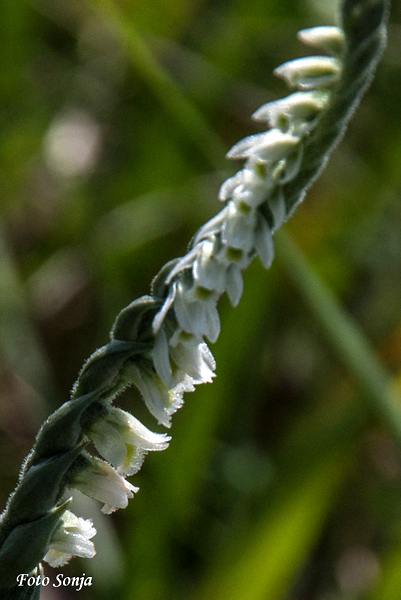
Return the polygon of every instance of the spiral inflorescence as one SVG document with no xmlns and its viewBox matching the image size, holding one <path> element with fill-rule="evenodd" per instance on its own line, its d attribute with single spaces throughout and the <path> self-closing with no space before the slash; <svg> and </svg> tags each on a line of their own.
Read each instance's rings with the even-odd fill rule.
<svg viewBox="0 0 401 600">
<path fill-rule="evenodd" d="M 54 566 L 62 565 L 75 555 L 90 557 L 96 553 L 91 538 L 96 534 L 91 522 L 76 516 L 68 510 L 69 500 L 63 501 L 66 490 L 78 489 L 103 503 L 103 512 L 109 513 L 118 508 L 124 508 L 138 489 L 125 479 L 139 471 L 146 452 L 166 449 L 171 437 L 151 431 L 130 414 L 114 406 L 113 401 L 126 387 L 135 384 L 149 409 L 160 424 L 170 428 L 171 415 L 183 404 L 183 393 L 193 391 L 197 384 L 211 382 L 215 374 L 215 361 L 207 344 L 218 339 L 220 323 L 217 305 L 222 294 L 226 293 L 234 306 L 239 302 L 243 288 L 242 272 L 257 255 L 267 269 L 274 257 L 273 235 L 301 201 L 307 189 L 320 172 L 369 82 L 385 42 L 386 1 L 344 0 L 342 7 L 342 27 L 318 27 L 301 31 L 298 38 L 321 49 L 327 54 L 292 60 L 274 71 L 296 90 L 285 98 L 264 105 L 253 114 L 256 120 L 267 124 L 267 131 L 244 138 L 229 151 L 228 158 L 244 160 L 241 170 L 222 185 L 219 195 L 223 209 L 196 233 L 185 256 L 166 264 L 152 283 L 151 294 L 134 301 L 119 313 L 112 329 L 110 342 L 92 355 L 85 364 L 73 389 L 71 398 L 42 425 L 33 448 L 22 466 L 18 484 L 0 519 L 0 586 L 13 591 L 17 574 L 33 572 L 43 558 Z M 102 458 L 92 456 L 85 448 L 91 441 Z"/>
</svg>

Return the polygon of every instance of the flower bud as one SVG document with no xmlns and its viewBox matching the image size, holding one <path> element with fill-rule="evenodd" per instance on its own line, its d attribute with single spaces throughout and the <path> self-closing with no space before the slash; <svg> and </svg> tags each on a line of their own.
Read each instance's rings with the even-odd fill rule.
<svg viewBox="0 0 401 600">
<path fill-rule="evenodd" d="M 296 92 L 282 99 L 268 103 L 260 107 L 252 116 L 254 120 L 267 122 L 273 127 L 281 129 L 287 129 L 289 125 L 290 120 L 305 121 L 309 122 L 324 108 L 328 100 L 328 95 L 322 92 L 315 91 L 309 92 Z"/>
<path fill-rule="evenodd" d="M 344 46 L 345 40 L 344 32 L 341 28 L 333 26 L 320 26 L 301 30 L 298 33 L 298 38 L 304 43 L 321 49 L 327 52 L 337 55 L 341 54 Z"/>
<path fill-rule="evenodd" d="M 283 133 L 277 129 L 273 129 L 265 133 L 247 137 L 234 145 L 227 155 L 228 158 L 248 158 L 252 157 L 263 162 L 270 161 L 274 162 L 284 158 L 293 151 L 300 141 L 300 137 L 287 133 Z"/>
<path fill-rule="evenodd" d="M 289 85 L 309 90 L 328 87 L 334 84 L 339 80 L 341 69 L 341 64 L 339 60 L 334 58 L 322 56 L 311 56 L 297 59 L 287 62 L 275 69 L 274 73 L 278 76 L 284 78 Z"/>
</svg>

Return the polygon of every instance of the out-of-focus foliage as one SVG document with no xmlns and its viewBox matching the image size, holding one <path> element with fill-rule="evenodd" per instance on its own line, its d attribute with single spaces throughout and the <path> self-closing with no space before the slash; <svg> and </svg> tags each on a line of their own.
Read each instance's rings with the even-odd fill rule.
<svg viewBox="0 0 401 600">
<path fill-rule="evenodd" d="M 261 104 L 288 92 L 270 73 L 280 63 L 309 52 L 294 37 L 299 28 L 334 22 L 337 3 L 330 0 L 178 0 L 4 0 L 0 5 L 0 202 L 0 506 L 14 487 L 21 463 L 43 418 L 66 400 L 83 360 L 106 339 L 115 315 L 128 301 L 148 292 L 151 279 L 166 260 L 182 254 L 193 232 L 218 210 L 217 190 L 234 168 L 223 160 L 224 150 L 240 138 L 258 130 L 248 117 Z M 66 575 L 93 575 L 93 586 L 77 592 L 72 588 L 44 588 L 43 599 L 79 597 L 83 600 L 115 597 L 127 600 L 355 600 L 398 600 L 401 564 L 401 451 L 389 426 L 372 411 L 366 390 L 352 373 L 301 285 L 291 278 L 286 252 L 281 252 L 268 273 L 256 261 L 245 276 L 245 292 L 238 309 L 221 303 L 222 333 L 213 350 L 217 360 L 217 380 L 187 397 L 185 407 L 174 417 L 170 449 L 149 457 L 134 482 L 142 488 L 127 510 L 102 519 L 97 506 L 80 499 L 79 514 L 95 518 L 97 554 L 92 561 L 73 560 L 63 571 Z M 401 152 L 401 12 L 395 3 L 390 20 L 388 46 L 376 78 L 327 169 L 287 227 L 313 266 L 312 277 L 324 280 L 338 302 L 362 331 L 383 364 L 401 381 L 401 219 L 399 159 Z M 136 395 L 129 390 L 119 401 L 154 428 Z M 56 571 L 46 571 L 54 582 Z"/>
</svg>

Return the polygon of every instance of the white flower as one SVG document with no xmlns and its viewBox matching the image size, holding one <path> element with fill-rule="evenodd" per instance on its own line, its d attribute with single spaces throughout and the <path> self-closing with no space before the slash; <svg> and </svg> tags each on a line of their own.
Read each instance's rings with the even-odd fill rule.
<svg viewBox="0 0 401 600">
<path fill-rule="evenodd" d="M 264 201 L 269 191 L 274 186 L 274 181 L 269 170 L 265 170 L 262 177 L 261 170 L 262 165 L 255 163 L 255 159 L 251 157 L 246 164 L 244 168 L 235 175 L 224 182 L 220 189 L 219 198 L 222 201 L 233 200 L 238 207 L 241 203 L 245 203 L 245 207 L 256 207 Z M 259 170 L 258 174 L 256 169 Z"/>
<path fill-rule="evenodd" d="M 341 28 L 334 26 L 319 26 L 316 27 L 300 30 L 297 35 L 302 42 L 322 49 L 328 52 L 338 55 L 342 52 L 344 46 L 345 38 L 344 32 Z"/>
<path fill-rule="evenodd" d="M 200 286 L 209 290 L 214 290 L 220 294 L 225 290 L 226 284 L 226 269 L 215 259 L 216 249 L 216 242 L 215 235 L 204 240 L 198 244 L 199 251 L 194 261 L 193 265 L 192 274 L 195 285 Z"/>
<path fill-rule="evenodd" d="M 195 384 L 208 382 L 212 382 L 216 366 L 214 358 L 206 343 L 192 334 L 182 330 L 177 330 L 169 341 L 169 351 L 171 357 L 179 369 L 188 374 L 193 380 Z"/>
<path fill-rule="evenodd" d="M 96 421 L 87 435 L 93 442 L 100 455 L 115 467 L 118 473 L 123 476 L 132 475 L 140 469 L 144 458 L 148 451 L 160 451 L 166 449 L 171 438 L 165 434 L 154 433 L 148 429 L 138 420 L 130 414 L 116 407 L 110 407 L 106 416 Z"/>
<path fill-rule="evenodd" d="M 274 73 L 278 76 L 283 77 L 289 85 L 303 89 L 311 90 L 330 86 L 339 80 L 341 69 L 341 62 L 337 59 L 324 56 L 309 56 L 287 62 L 275 69 Z"/>
<path fill-rule="evenodd" d="M 110 465 L 104 461 L 94 457 L 90 457 L 88 466 L 81 471 L 75 474 L 71 487 L 75 487 L 88 496 L 94 499 L 104 503 L 102 512 L 109 514 L 120 508 L 125 508 L 128 504 L 128 499 L 132 498 L 134 494 L 139 489 L 128 482 Z"/>
<path fill-rule="evenodd" d="M 54 533 L 50 542 L 49 550 L 43 559 L 51 566 L 54 567 L 64 566 L 73 556 L 79 556 L 85 558 L 92 558 L 96 552 L 93 544 L 90 540 L 96 533 L 96 529 L 92 526 L 92 521 L 78 517 L 68 510 L 66 510 L 61 517 L 61 523 Z"/>
<path fill-rule="evenodd" d="M 128 367 L 130 376 L 139 390 L 149 411 L 157 419 L 159 424 L 162 424 L 167 427 L 171 427 L 171 415 L 175 413 L 183 404 L 183 394 L 186 392 L 191 392 L 195 389 L 191 378 L 184 373 L 175 374 L 181 376 L 170 389 L 161 379 L 159 375 L 150 367 L 138 366 L 134 364 Z"/>
<path fill-rule="evenodd" d="M 293 153 L 287 157 L 285 161 L 282 161 L 281 168 L 282 168 L 281 173 L 278 174 L 277 180 L 282 184 L 286 183 L 290 181 L 296 177 L 301 167 L 303 158 L 304 150 L 301 144 L 298 151 Z M 309 126 L 306 124 L 305 130 L 307 130 Z"/>
<path fill-rule="evenodd" d="M 157 373 L 165 385 L 167 390 L 172 388 L 174 385 L 173 371 L 170 359 L 169 348 L 166 331 L 166 327 L 162 326 L 158 331 L 155 337 L 155 340 L 152 352 L 152 357 L 154 366 Z"/>
<path fill-rule="evenodd" d="M 308 127 L 310 122 L 325 106 L 328 100 L 328 94 L 319 91 L 301 92 L 296 92 L 282 99 L 267 103 L 259 108 L 251 117 L 258 121 L 265 121 L 273 127 L 285 130 L 291 125 L 292 130 L 300 131 L 304 130 Z"/>
<path fill-rule="evenodd" d="M 229 298 L 233 306 L 237 306 L 242 295 L 243 289 L 243 279 L 241 271 L 239 267 L 235 264 L 230 264 L 227 270 L 226 279 L 226 290 Z"/>
<path fill-rule="evenodd" d="M 238 171 L 235 175 L 227 179 L 222 185 L 219 192 L 218 196 L 220 201 L 225 202 L 231 198 L 234 191 L 238 186 L 243 185 L 244 177 L 245 176 L 244 169 Z M 253 176 L 253 173 L 250 174 Z"/>
<path fill-rule="evenodd" d="M 219 296 L 217 292 L 212 291 L 195 284 L 188 286 L 182 280 L 177 283 L 176 296 L 174 302 L 174 308 L 177 320 L 182 329 L 201 338 L 205 336 L 212 342 L 216 341 L 220 332 L 220 320 L 216 305 Z"/>
<path fill-rule="evenodd" d="M 233 146 L 227 154 L 227 158 L 233 158 L 233 159 L 254 157 L 259 161 L 265 162 L 268 161 L 274 162 L 284 158 L 294 151 L 300 142 L 300 138 L 289 133 L 284 133 L 278 129 L 271 129 L 265 133 L 253 135 L 243 139 Z"/>
<path fill-rule="evenodd" d="M 274 246 L 273 242 L 272 233 L 267 223 L 265 218 L 260 214 L 259 216 L 257 227 L 255 233 L 255 249 L 263 265 L 266 269 L 270 267 L 274 257 Z"/>
<path fill-rule="evenodd" d="M 247 213 L 237 207 L 232 200 L 228 204 L 229 210 L 221 232 L 221 236 L 223 243 L 233 248 L 241 249 L 245 253 L 249 253 L 253 247 L 255 230 L 257 219 L 257 211 L 254 209 L 250 209 Z"/>
<path fill-rule="evenodd" d="M 274 222 L 272 232 L 274 232 L 281 227 L 286 218 L 287 214 L 287 210 L 285 202 L 285 198 L 281 187 L 277 191 L 268 198 L 268 205 L 272 213 Z"/>
</svg>

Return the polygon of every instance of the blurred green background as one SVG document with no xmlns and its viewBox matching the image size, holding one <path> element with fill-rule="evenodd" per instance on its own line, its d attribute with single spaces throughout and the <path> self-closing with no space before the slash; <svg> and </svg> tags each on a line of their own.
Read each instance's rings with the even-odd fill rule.
<svg viewBox="0 0 401 600">
<path fill-rule="evenodd" d="M 83 589 L 46 587 L 43 600 L 106 600 L 398 600 L 401 596 L 401 428 L 397 419 L 401 404 L 396 396 L 397 380 L 401 381 L 401 12 L 399 4 L 392 7 L 388 47 L 373 84 L 327 168 L 283 233 L 277 233 L 277 257 L 268 273 L 255 261 L 245 276 L 245 294 L 236 310 L 221 299 L 222 335 L 212 348 L 217 361 L 217 379 L 187 396 L 184 408 L 174 416 L 170 449 L 149 456 L 133 483 L 142 487 L 128 509 L 104 518 L 97 504 L 77 496 L 74 511 L 95 521 L 97 557 L 89 561 L 74 560 L 60 571 L 67 576 L 92 575 L 93 586 Z M 66 399 L 83 361 L 106 340 L 116 313 L 135 297 L 148 293 L 151 279 L 168 259 L 182 255 L 195 230 L 220 209 L 216 198 L 220 184 L 239 167 L 224 160 L 224 154 L 239 138 L 261 130 L 249 117 L 260 104 L 289 93 L 271 71 L 286 60 L 311 53 L 296 40 L 297 29 L 334 22 L 339 3 L 329 0 L 2 0 L 0 7 L 0 509 L 14 487 L 20 466 L 43 419 Z M 133 389 L 120 398 L 120 404 L 159 432 Z M 395 385 L 394 397 L 387 387 L 390 377 Z M 57 572 L 46 569 L 53 582 Z"/>
</svg>

